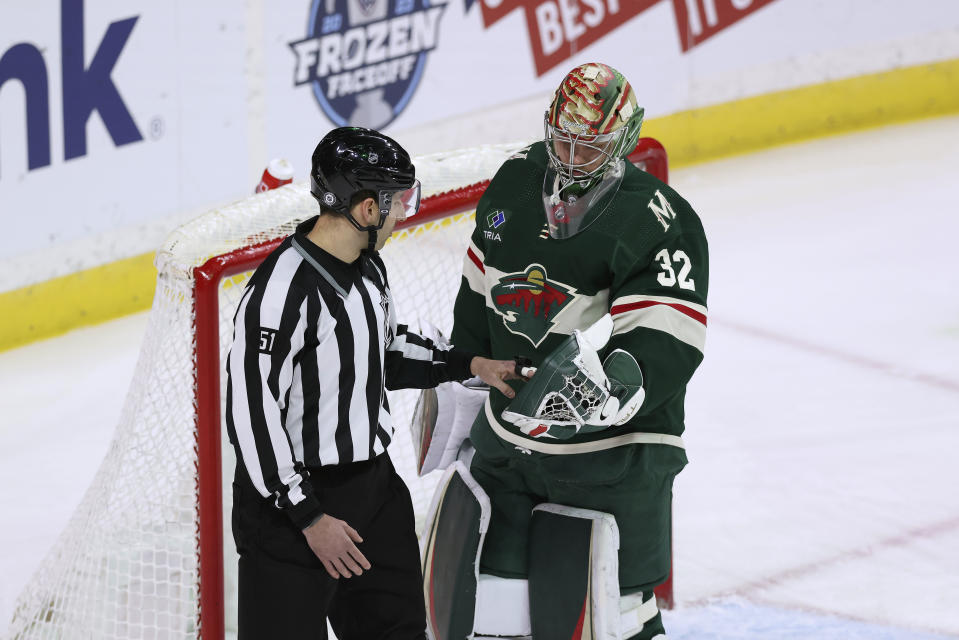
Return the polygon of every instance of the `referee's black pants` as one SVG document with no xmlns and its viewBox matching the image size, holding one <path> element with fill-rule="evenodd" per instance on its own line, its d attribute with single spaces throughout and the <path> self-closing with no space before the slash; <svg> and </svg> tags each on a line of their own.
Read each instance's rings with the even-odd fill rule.
<svg viewBox="0 0 959 640">
<path fill-rule="evenodd" d="M 238 640 L 327 639 L 327 616 L 338 640 L 420 640 L 425 638 L 425 612 L 418 542 L 415 535 L 413 508 L 408 488 L 396 472 L 387 453 L 369 461 L 312 469 L 310 481 L 326 513 L 345 521 L 365 540 L 357 545 L 372 565 L 358 577 L 332 579 L 307 543 L 305 537 L 269 499 L 264 499 L 254 488 L 240 462 L 234 484 L 233 531 L 239 554 Z"/>
</svg>

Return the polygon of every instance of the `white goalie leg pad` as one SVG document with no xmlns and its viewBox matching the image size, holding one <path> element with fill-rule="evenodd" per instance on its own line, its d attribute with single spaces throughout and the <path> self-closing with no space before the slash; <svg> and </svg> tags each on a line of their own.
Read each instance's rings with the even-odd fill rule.
<svg viewBox="0 0 959 640">
<path fill-rule="evenodd" d="M 527 638 L 531 635 L 529 604 L 528 581 L 524 579 L 509 579 L 480 573 L 479 578 L 474 625 L 474 634 L 476 638 L 496 637 L 500 639 Z"/>
<path fill-rule="evenodd" d="M 645 623 L 654 618 L 658 612 L 658 605 L 654 594 L 645 602 L 643 602 L 644 594 L 640 592 L 620 597 L 620 626 L 622 638 L 629 638 L 642 630 Z M 651 640 L 665 640 L 665 635 L 659 634 Z"/>
<path fill-rule="evenodd" d="M 614 516 L 608 513 L 553 504 L 541 504 L 534 508 L 530 531 L 529 578 L 531 629 L 534 638 L 574 638 L 578 640 L 619 640 L 624 637 L 621 632 L 621 618 L 618 573 L 619 532 Z"/>
<path fill-rule="evenodd" d="M 490 518 L 490 505 L 489 498 L 460 461 L 454 461 L 444 474 L 437 486 L 422 539 L 423 587 L 427 617 L 427 632 L 430 638 L 441 640 L 466 637 L 472 634 L 479 576 L 479 559 Z"/>
</svg>

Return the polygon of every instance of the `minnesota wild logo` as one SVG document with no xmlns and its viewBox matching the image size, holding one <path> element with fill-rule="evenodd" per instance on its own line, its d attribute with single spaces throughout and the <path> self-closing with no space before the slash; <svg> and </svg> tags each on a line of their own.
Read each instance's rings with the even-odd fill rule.
<svg viewBox="0 0 959 640">
<path fill-rule="evenodd" d="M 575 289 L 561 283 L 549 280 L 544 267 L 538 264 L 532 264 L 523 272 L 504 275 L 492 288 L 491 295 L 496 310 L 503 318 L 504 324 L 509 331 L 525 337 L 536 347 L 540 344 L 554 325 L 557 315 L 575 299 Z"/>
</svg>

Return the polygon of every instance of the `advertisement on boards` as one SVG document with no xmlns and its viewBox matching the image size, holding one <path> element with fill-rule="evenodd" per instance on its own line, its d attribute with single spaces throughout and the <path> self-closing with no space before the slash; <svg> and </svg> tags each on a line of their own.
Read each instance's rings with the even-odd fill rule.
<svg viewBox="0 0 959 640">
<path fill-rule="evenodd" d="M 541 136 L 543 111 L 560 79 L 574 66 L 594 59 L 615 66 L 632 82 L 649 119 L 771 92 L 959 56 L 957 10 L 949 3 L 926 3 L 935 10 L 904 12 L 902 0 L 517 0 L 252 0 L 240 6 L 227 0 L 173 4 L 159 0 L 131 0 L 122 4 L 100 0 L 0 0 L 0 220 L 7 231 L 0 239 L 0 264 L 7 273 L 8 260 L 107 235 L 90 259 L 68 258 L 79 269 L 155 249 L 176 220 L 248 195 L 267 162 L 280 156 L 292 162 L 296 179 L 305 179 L 313 146 L 330 128 L 350 124 L 384 129 L 415 151 L 448 149 Z M 149 223 L 161 230 L 152 235 L 139 233 Z"/>
<path fill-rule="evenodd" d="M 442 137 L 445 148 L 504 141 L 506 131 L 516 131 L 514 113 L 532 122 L 523 134 L 536 136 L 544 104 L 569 68 L 594 59 L 614 65 L 632 82 L 650 118 L 781 90 L 954 56 L 958 48 L 949 34 L 957 13 L 942 5 L 934 12 L 903 12 L 901 0 L 879 0 L 866 4 L 849 0 L 437 0 L 302 0 L 270 12 L 265 28 L 269 105 L 267 109 L 266 140 L 280 150 L 291 153 L 311 125 L 362 124 L 412 136 L 413 144 Z M 324 115 L 319 124 L 310 119 L 311 113 Z"/>
<path fill-rule="evenodd" d="M 461 38 L 471 25 L 454 17 L 443 24 L 444 11 L 479 14 L 482 34 L 513 13 L 520 13 L 525 24 L 525 38 L 513 33 L 511 52 L 487 44 L 489 67 L 497 68 L 506 61 L 504 54 L 524 56 L 531 60 L 535 76 L 522 79 L 528 83 L 578 56 L 582 51 L 660 2 L 655 0 L 462 0 L 462 6 L 432 3 L 427 0 L 315 0 L 310 4 L 305 37 L 288 43 L 295 57 L 293 86 L 310 90 L 324 114 L 337 126 L 355 124 L 376 128 L 388 127 L 408 106 L 427 70 L 427 59 L 433 51 L 438 58 L 461 60 Z M 679 44 L 685 52 L 773 0 L 671 0 Z M 629 49 L 598 46 L 595 53 L 617 61 Z M 459 75 L 484 76 L 484 70 L 471 65 L 459 68 Z M 445 35 L 443 46 L 438 50 L 441 28 Z M 457 81 L 452 75 L 445 76 L 451 85 Z M 434 112 L 435 118 L 450 115 Z"/>
<path fill-rule="evenodd" d="M 457 118 L 476 115 L 481 122 L 485 113 L 522 100 L 545 101 L 568 69 L 591 59 L 610 63 L 624 73 L 644 96 L 650 114 L 680 109 L 689 92 L 688 83 L 675 80 L 689 78 L 695 49 L 764 9 L 787 0 L 504 0 L 306 0 L 289 3 L 267 13 L 264 30 L 267 96 L 266 144 L 279 153 L 291 154 L 302 141 L 306 126 L 360 125 L 396 132 L 413 132 L 414 146 L 420 135 L 453 131 L 443 138 L 447 147 L 503 141 L 508 130 L 537 136 L 539 116 L 523 114 L 530 122 L 525 128 L 508 121 L 501 124 L 502 136 L 475 137 L 467 126 L 457 135 Z M 311 119 L 311 112 L 324 115 L 319 124 Z M 444 127 L 432 128 L 433 123 L 453 120 Z"/>
<path fill-rule="evenodd" d="M 243 60 L 235 54 L 244 47 L 242 26 L 223 19 L 223 11 L 196 8 L 174 11 L 162 0 L 110 3 L 93 0 L 39 0 L 29 3 L 3 1 L 0 25 L 0 221 L 6 232 L 0 236 L 0 260 L 54 249 L 69 243 L 158 220 L 181 211 L 217 204 L 231 195 L 231 184 L 239 172 L 245 175 L 247 115 Z M 122 247 L 104 247 L 106 260 L 124 252 Z M 48 262 L 66 259 L 52 252 Z"/>
<path fill-rule="evenodd" d="M 402 112 L 412 97 L 425 70 L 428 54 L 436 49 L 444 5 L 431 6 L 427 0 L 322 0 L 311 4 L 307 38 L 289 43 L 296 57 L 294 87 L 308 85 L 325 115 L 337 126 L 355 125 L 378 129 L 386 127 Z"/>
</svg>

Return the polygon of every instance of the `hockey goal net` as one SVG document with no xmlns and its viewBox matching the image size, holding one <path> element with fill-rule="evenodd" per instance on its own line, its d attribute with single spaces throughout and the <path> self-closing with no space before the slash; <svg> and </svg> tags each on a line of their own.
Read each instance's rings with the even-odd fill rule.
<svg viewBox="0 0 959 640">
<path fill-rule="evenodd" d="M 18 599 L 9 633 L 11 638 L 217 639 L 232 635 L 236 617 L 235 552 L 229 525 L 230 488 L 235 461 L 223 422 L 224 362 L 232 336 L 232 318 L 250 272 L 303 220 L 315 214 L 317 207 L 305 184 L 297 183 L 213 211 L 174 231 L 155 257 L 158 274 L 156 291 L 137 365 L 115 435 L 102 464 L 70 522 Z M 416 158 L 415 163 L 426 193 L 420 213 L 396 231 L 384 251 L 400 321 L 415 326 L 429 323 L 450 334 L 452 309 L 477 201 L 499 165 L 523 144 L 483 147 Z M 390 392 L 397 432 L 389 451 L 397 468 L 410 487 L 420 529 L 439 473 L 418 478 L 408 426 L 417 395 L 414 391 Z M 629 160 L 666 181 L 666 154 L 657 141 L 643 138 Z M 657 591 L 661 605 L 670 606 L 672 597 L 671 581 Z"/>
</svg>

